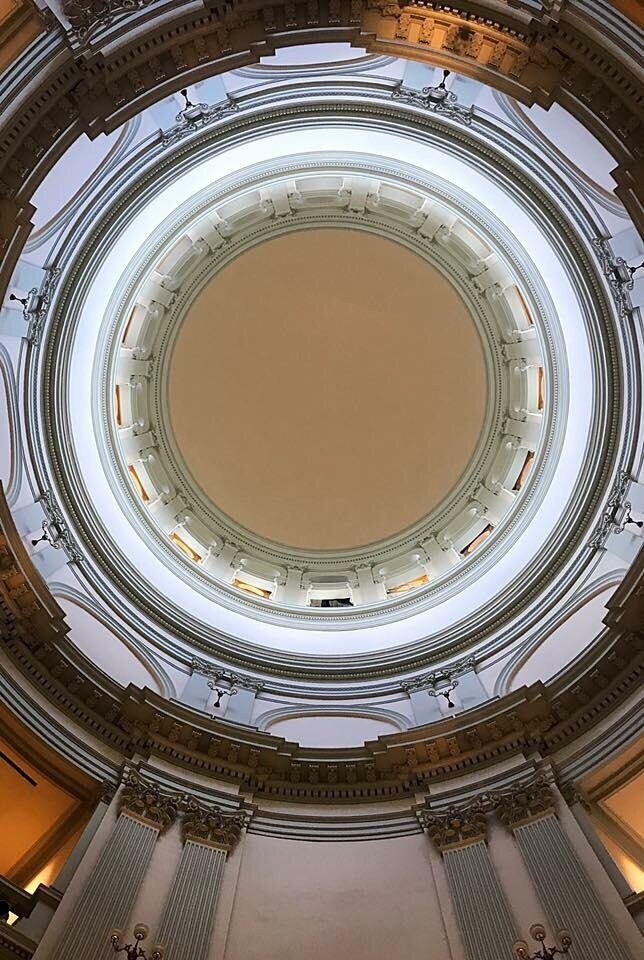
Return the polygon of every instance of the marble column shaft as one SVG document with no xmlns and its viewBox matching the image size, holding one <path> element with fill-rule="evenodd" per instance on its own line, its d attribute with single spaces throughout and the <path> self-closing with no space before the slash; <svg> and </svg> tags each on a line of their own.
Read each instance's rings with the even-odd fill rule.
<svg viewBox="0 0 644 960">
<path fill-rule="evenodd" d="M 222 848 L 187 839 L 184 845 L 181 857 L 166 904 L 162 922 L 155 941 L 164 947 L 164 960 L 207 960 L 214 926 L 215 912 L 228 851 Z"/>
<path fill-rule="evenodd" d="M 109 937 L 114 928 L 125 929 L 138 892 L 148 867 L 160 829 L 121 813 L 61 933 L 57 944 L 51 956 L 52 960 L 80 960 L 86 958 L 93 960 L 105 960 L 114 955 Z"/>
<path fill-rule="evenodd" d="M 515 925 L 484 841 L 481 840 L 462 847 L 444 850 L 443 857 L 451 894 L 459 926 L 469 960 L 514 960 L 513 944 L 518 938 Z"/>
<path fill-rule="evenodd" d="M 565 928 L 571 931 L 573 939 L 571 958 L 578 960 L 630 960 L 630 955 L 627 951 L 590 879 L 553 812 L 540 818 L 513 828 L 515 838 L 553 930 Z"/>
</svg>

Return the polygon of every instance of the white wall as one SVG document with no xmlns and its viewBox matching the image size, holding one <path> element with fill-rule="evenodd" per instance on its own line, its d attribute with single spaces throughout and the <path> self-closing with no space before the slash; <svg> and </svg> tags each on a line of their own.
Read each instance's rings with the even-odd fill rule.
<svg viewBox="0 0 644 960">
<path fill-rule="evenodd" d="M 450 956 L 432 874 L 428 840 L 422 835 L 381 841 L 322 843 L 278 839 L 252 835 L 247 836 L 225 951 L 224 960 L 332 960 L 394 960 L 398 957 L 408 960 L 446 960 Z"/>
</svg>

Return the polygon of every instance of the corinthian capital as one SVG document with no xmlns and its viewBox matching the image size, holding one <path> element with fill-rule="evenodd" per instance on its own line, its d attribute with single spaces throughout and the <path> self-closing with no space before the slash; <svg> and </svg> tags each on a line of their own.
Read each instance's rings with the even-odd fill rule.
<svg viewBox="0 0 644 960">
<path fill-rule="evenodd" d="M 182 819 L 182 830 L 184 841 L 190 840 L 204 844 L 224 848 L 228 853 L 235 847 L 248 820 L 248 814 L 244 812 L 239 812 L 232 814 L 226 814 L 219 808 L 215 806 L 205 807 L 194 801 L 190 801 Z"/>
<path fill-rule="evenodd" d="M 423 811 L 420 818 L 428 834 L 440 852 L 465 846 L 471 843 L 485 841 L 487 834 L 487 821 L 481 800 L 477 800 L 463 808 L 450 807 L 444 814 L 435 814 L 430 811 Z"/>
<path fill-rule="evenodd" d="M 124 813 L 134 818 L 157 827 L 162 832 L 176 820 L 178 797 L 164 793 L 157 785 L 146 780 L 134 771 L 129 771 L 125 779 L 119 799 L 119 813 Z"/>
<path fill-rule="evenodd" d="M 506 793 L 495 795 L 494 802 L 496 811 L 501 821 L 510 829 L 541 818 L 555 812 L 555 798 L 550 785 L 545 777 L 539 777 L 529 784 L 517 787 Z"/>
</svg>

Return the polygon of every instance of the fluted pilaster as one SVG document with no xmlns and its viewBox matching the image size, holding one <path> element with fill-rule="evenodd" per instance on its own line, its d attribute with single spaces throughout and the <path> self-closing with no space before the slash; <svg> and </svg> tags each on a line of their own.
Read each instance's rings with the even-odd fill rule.
<svg viewBox="0 0 644 960">
<path fill-rule="evenodd" d="M 592 882 L 559 822 L 555 810 L 555 797 L 549 786 L 541 779 L 534 784 L 499 798 L 498 815 L 512 831 L 551 926 L 554 930 L 566 929 L 571 931 L 574 945 L 571 953 L 578 960 L 595 960 L 599 956 L 604 960 L 630 960 L 630 956 Z"/>
<path fill-rule="evenodd" d="M 52 960 L 79 960 L 86 957 L 95 960 L 105 960 L 114 954 L 109 939 L 113 929 L 126 927 L 138 892 L 149 865 L 157 838 L 162 830 L 171 823 L 176 814 L 175 800 L 144 780 L 137 774 L 130 772 L 119 797 L 119 816 L 81 893 L 52 953 Z"/>
<path fill-rule="evenodd" d="M 206 809 L 192 802 L 183 819 L 184 847 L 168 898 L 157 940 L 164 947 L 164 960 L 207 960 L 214 927 L 215 914 L 227 856 L 238 840 L 245 822 L 245 814 L 228 815 L 213 807 Z"/>
<path fill-rule="evenodd" d="M 477 802 L 464 809 L 450 809 L 445 815 L 423 814 L 421 818 L 430 836 L 442 854 L 451 895 L 460 931 L 469 960 L 510 960 L 514 957 L 512 946 L 517 938 L 516 928 L 505 897 L 486 847 L 487 821 L 482 805 Z"/>
<path fill-rule="evenodd" d="M 65 926 L 52 956 L 52 960 L 78 960 L 83 957 L 104 960 L 113 955 L 109 939 L 112 929 L 126 927 L 137 894 L 148 867 L 159 832 L 159 828 L 134 819 L 123 812 L 119 817 L 94 869 Z"/>
</svg>

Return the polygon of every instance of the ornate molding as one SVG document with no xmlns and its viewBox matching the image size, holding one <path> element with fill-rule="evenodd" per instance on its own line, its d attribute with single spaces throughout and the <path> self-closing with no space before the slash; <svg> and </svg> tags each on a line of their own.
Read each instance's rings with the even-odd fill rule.
<svg viewBox="0 0 644 960">
<path fill-rule="evenodd" d="M 507 792 L 494 795 L 493 800 L 494 808 L 500 820 L 511 830 L 549 815 L 556 813 L 555 797 L 549 782 L 545 776 L 539 776 L 532 783 L 519 786 Z"/>
<path fill-rule="evenodd" d="M 227 101 L 211 105 L 203 103 L 191 104 L 179 112 L 176 117 L 176 125 L 162 133 L 162 143 L 165 147 L 178 143 L 187 136 L 196 131 L 213 124 L 229 115 L 238 111 L 239 106 L 229 97 Z"/>
<path fill-rule="evenodd" d="M 72 34 L 82 40 L 95 28 L 103 26 L 109 26 L 116 18 L 139 10 L 150 4 L 153 0 L 63 0 L 63 13 L 70 23 L 72 30 Z"/>
<path fill-rule="evenodd" d="M 45 268 L 44 277 L 40 286 L 31 288 L 28 292 L 23 307 L 23 317 L 28 326 L 26 336 L 27 342 L 36 347 L 40 344 L 51 300 L 59 279 L 61 271 L 58 267 Z"/>
<path fill-rule="evenodd" d="M 476 799 L 466 806 L 462 807 L 450 806 L 444 814 L 436 814 L 428 810 L 423 810 L 419 815 L 419 820 L 430 838 L 441 853 L 451 849 L 457 849 L 473 843 L 485 842 L 487 837 L 486 799 L 485 795 Z"/>
<path fill-rule="evenodd" d="M 604 549 L 609 536 L 613 532 L 620 532 L 624 529 L 623 522 L 630 506 L 625 500 L 626 494 L 630 486 L 632 479 L 629 472 L 622 470 L 618 474 L 599 521 L 588 544 L 589 549 Z"/>
<path fill-rule="evenodd" d="M 38 497 L 47 518 L 42 525 L 47 537 L 47 542 L 55 549 L 63 549 L 70 562 L 82 562 L 83 554 L 69 528 L 61 509 L 51 490 L 47 489 Z"/>
<path fill-rule="evenodd" d="M 465 107 L 459 104 L 456 95 L 449 90 L 443 99 L 437 100 L 431 94 L 437 88 L 426 87 L 421 90 L 409 88 L 402 85 L 393 90 L 391 95 L 392 99 L 425 109 L 429 112 L 451 119 L 467 126 L 471 125 L 474 115 L 473 107 Z"/>
<path fill-rule="evenodd" d="M 97 795 L 97 801 L 109 805 L 114 798 L 118 789 L 118 785 L 108 780 L 104 780 L 100 786 Z"/>
<path fill-rule="evenodd" d="M 588 798 L 585 793 L 578 788 L 576 784 L 572 782 L 568 782 L 564 786 L 560 787 L 560 791 L 567 805 L 572 806 L 578 803 L 586 812 L 590 812 L 591 806 Z"/>
<path fill-rule="evenodd" d="M 458 677 L 474 669 L 476 665 L 476 658 L 473 656 L 469 656 L 453 664 L 428 673 L 423 674 L 409 681 L 405 681 L 401 682 L 401 688 L 405 691 L 409 693 L 429 688 L 434 688 L 440 685 L 448 683 Z"/>
<path fill-rule="evenodd" d="M 205 717 L 149 691 L 125 689 L 85 662 L 65 638 L 66 626 L 54 601 L 44 607 L 43 597 L 25 577 L 13 556 L 13 547 L 25 552 L 16 530 L 10 540 L 5 526 L 0 534 L 0 625 L 13 683 L 32 684 L 46 701 L 80 728 L 92 749 L 101 753 L 107 747 L 125 760 L 143 752 L 204 776 L 223 780 L 257 797 L 306 803 L 335 803 L 410 798 L 434 782 L 537 749 L 543 757 L 551 757 L 589 733 L 641 685 L 642 637 L 614 627 L 550 688 L 539 684 L 522 695 L 514 693 L 455 718 L 380 739 L 376 752 L 364 746 L 351 755 L 314 754 L 262 732 Z M 637 593 L 642 574 L 636 569 L 629 577 L 629 590 L 621 593 L 626 611 L 640 602 Z M 28 710 L 18 716 L 33 728 L 34 718 Z"/>
<path fill-rule="evenodd" d="M 615 255 L 609 240 L 602 237 L 592 238 L 592 243 L 604 275 L 607 281 L 616 306 L 619 317 L 623 321 L 630 316 L 634 309 L 630 293 L 634 287 L 634 278 L 630 271 L 630 267 L 625 259 Z"/>
<path fill-rule="evenodd" d="M 119 798 L 118 806 L 119 814 L 124 814 L 158 828 L 160 832 L 164 832 L 176 819 L 180 798 L 163 792 L 157 785 L 145 779 L 137 772 L 130 770 L 126 774 Z"/>
<path fill-rule="evenodd" d="M 265 688 L 265 684 L 252 678 L 224 669 L 197 657 L 193 657 L 191 661 L 191 666 L 192 672 L 201 675 L 217 682 L 223 681 L 228 683 L 232 687 L 240 687 L 243 689 L 259 692 Z"/>
<path fill-rule="evenodd" d="M 187 808 L 182 818 L 181 825 L 184 842 L 190 840 L 197 843 L 223 848 L 229 853 L 233 850 L 240 838 L 242 831 L 247 827 L 250 817 L 246 811 L 229 814 L 224 812 L 217 806 L 204 806 L 191 799 L 187 804 Z"/>
</svg>

